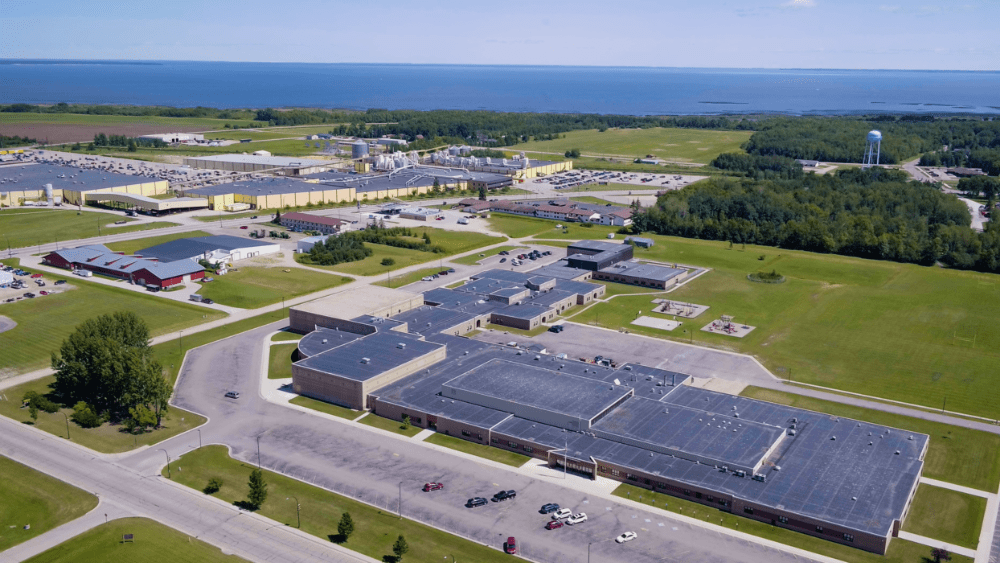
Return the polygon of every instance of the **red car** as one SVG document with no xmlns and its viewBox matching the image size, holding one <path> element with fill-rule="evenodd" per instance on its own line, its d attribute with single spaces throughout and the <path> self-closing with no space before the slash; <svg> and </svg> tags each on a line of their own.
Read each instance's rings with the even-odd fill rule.
<svg viewBox="0 0 1000 563">
<path fill-rule="evenodd" d="M 40 273 L 36 273 L 29 276 L 32 278 L 40 278 L 44 275 Z"/>
<path fill-rule="evenodd" d="M 42 290 L 44 291 L 40 291 L 39 294 L 44 296 L 49 294 L 49 292 Z"/>
<path fill-rule="evenodd" d="M 507 541 L 504 545 L 505 552 L 512 555 L 517 553 L 516 541 L 515 537 L 511 536 L 513 537 L 508 537 Z"/>
<path fill-rule="evenodd" d="M 426 483 L 423 487 L 423 492 L 428 492 L 443 489 L 444 485 L 441 483 Z"/>
<path fill-rule="evenodd" d="M 560 520 L 551 520 L 546 524 L 545 529 L 552 530 L 560 528 L 564 526 L 564 523 Z"/>
<path fill-rule="evenodd" d="M 248 226 L 244 225 L 245 226 L 240 226 L 240 229 L 248 229 Z"/>
</svg>

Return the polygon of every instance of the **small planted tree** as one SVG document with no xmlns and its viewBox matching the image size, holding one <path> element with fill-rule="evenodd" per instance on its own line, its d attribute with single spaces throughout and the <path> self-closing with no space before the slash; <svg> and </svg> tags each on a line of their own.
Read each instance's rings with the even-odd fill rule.
<svg viewBox="0 0 1000 563">
<path fill-rule="evenodd" d="M 340 521 L 338 524 L 338 533 L 345 542 L 346 542 L 355 529 L 353 520 L 348 512 L 344 512 Z"/>
<path fill-rule="evenodd" d="M 207 486 L 202 490 L 206 494 L 213 494 L 219 491 L 223 485 L 223 479 L 216 477 L 214 477 L 209 480 Z"/>
<path fill-rule="evenodd" d="M 249 490 L 247 504 L 255 510 L 259 509 L 266 500 L 267 496 L 267 485 L 264 480 L 262 472 L 258 469 L 254 469 L 250 475 L 248 484 Z"/>
<path fill-rule="evenodd" d="M 411 427 L 411 421 L 409 415 L 403 413 L 402 418 L 402 429 L 407 430 Z"/>
<path fill-rule="evenodd" d="M 395 264 L 395 260 L 394 259 L 390 257 L 386 257 L 381 260 L 381 265 L 384 266 L 391 266 Z"/>
<path fill-rule="evenodd" d="M 396 563 L 400 562 L 405 554 L 409 551 L 408 545 L 403 535 L 399 535 L 397 539 L 394 543 L 392 549 L 396 557 Z"/>
<path fill-rule="evenodd" d="M 933 548 L 931 551 L 933 559 L 935 563 L 940 563 L 943 561 L 951 561 L 951 556 L 949 551 L 943 548 Z"/>
</svg>

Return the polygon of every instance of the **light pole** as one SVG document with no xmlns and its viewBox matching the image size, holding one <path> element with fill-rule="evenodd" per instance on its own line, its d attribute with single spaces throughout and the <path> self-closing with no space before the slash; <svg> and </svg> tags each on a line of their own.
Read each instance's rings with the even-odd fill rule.
<svg viewBox="0 0 1000 563">
<path fill-rule="evenodd" d="M 301 529 L 300 510 L 300 504 L 297 498 L 293 495 L 289 496 L 291 497 L 286 497 L 286 500 L 294 499 L 296 503 L 297 528 Z"/>
<path fill-rule="evenodd" d="M 169 454 L 168 453 L 165 449 L 161 448 L 159 450 L 164 452 L 166 457 L 167 461 L 168 479 L 171 479 L 170 458 Z"/>
<path fill-rule="evenodd" d="M 197 430 L 199 438 L 199 450 L 202 446 L 202 440 L 200 428 L 199 428 L 195 430 Z"/>
<path fill-rule="evenodd" d="M 61 412 L 64 416 L 66 421 L 67 437 L 68 440 L 71 440 L 70 433 L 70 428 L 68 422 L 68 416 L 65 412 Z"/>
<path fill-rule="evenodd" d="M 256 436 L 257 446 L 258 468 L 259 471 L 261 469 L 260 448 L 260 435 Z"/>
<path fill-rule="evenodd" d="M 401 520 L 401 485 L 402 485 L 404 481 L 400 481 L 398 485 L 399 489 L 398 510 L 398 516 Z"/>
<path fill-rule="evenodd" d="M 179 352 L 183 353 L 182 338 L 183 340 L 183 330 L 179 330 Z"/>
</svg>

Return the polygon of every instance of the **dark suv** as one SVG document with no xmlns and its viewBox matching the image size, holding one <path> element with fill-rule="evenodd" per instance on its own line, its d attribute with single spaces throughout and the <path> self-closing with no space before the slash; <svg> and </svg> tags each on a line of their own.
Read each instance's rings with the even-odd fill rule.
<svg viewBox="0 0 1000 563">
<path fill-rule="evenodd" d="M 499 502 L 515 498 L 516 496 L 516 490 L 507 490 L 505 491 L 501 491 L 495 494 L 492 499 L 495 502 Z"/>
<path fill-rule="evenodd" d="M 488 504 L 487 498 L 479 497 L 469 498 L 465 506 L 471 508 L 481 506 Z"/>
</svg>

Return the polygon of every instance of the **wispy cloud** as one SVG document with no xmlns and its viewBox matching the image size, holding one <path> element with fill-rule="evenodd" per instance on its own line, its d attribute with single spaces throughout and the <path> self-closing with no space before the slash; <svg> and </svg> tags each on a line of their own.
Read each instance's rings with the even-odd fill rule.
<svg viewBox="0 0 1000 563">
<path fill-rule="evenodd" d="M 783 7 L 798 8 L 808 8 L 815 7 L 817 4 L 815 0 L 790 0 L 782 5 Z"/>
</svg>

